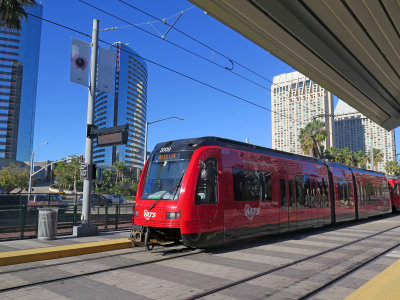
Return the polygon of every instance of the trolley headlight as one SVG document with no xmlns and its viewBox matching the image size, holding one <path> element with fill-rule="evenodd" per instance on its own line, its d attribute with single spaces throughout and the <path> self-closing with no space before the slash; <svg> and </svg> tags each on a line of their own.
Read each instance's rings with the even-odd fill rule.
<svg viewBox="0 0 400 300">
<path fill-rule="evenodd" d="M 134 211 L 134 216 L 137 217 L 139 216 L 139 211 L 137 210 Z"/>
<path fill-rule="evenodd" d="M 167 212 L 167 216 L 166 214 L 167 219 L 177 219 L 181 217 L 181 213 L 179 212 Z"/>
</svg>

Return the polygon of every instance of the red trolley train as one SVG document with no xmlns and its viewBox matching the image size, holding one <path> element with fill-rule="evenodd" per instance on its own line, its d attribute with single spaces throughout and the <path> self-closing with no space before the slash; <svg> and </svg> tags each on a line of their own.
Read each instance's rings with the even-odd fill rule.
<svg viewBox="0 0 400 300">
<path fill-rule="evenodd" d="M 394 211 L 398 211 L 400 208 L 400 180 L 397 178 L 393 177 L 389 177 L 388 180 L 389 188 L 392 202 L 392 206 Z"/>
<path fill-rule="evenodd" d="M 344 221 L 360 219 L 391 212 L 392 208 L 387 179 L 384 174 L 345 166 L 308 157 L 283 152 L 217 137 L 205 137 L 172 141 L 157 144 L 145 166 L 139 183 L 135 207 L 132 235 L 133 242 L 144 242 L 147 246 L 153 238 L 159 241 L 182 241 L 184 245 L 192 247 L 208 247 L 235 240 L 269 234 L 322 226 Z"/>
</svg>

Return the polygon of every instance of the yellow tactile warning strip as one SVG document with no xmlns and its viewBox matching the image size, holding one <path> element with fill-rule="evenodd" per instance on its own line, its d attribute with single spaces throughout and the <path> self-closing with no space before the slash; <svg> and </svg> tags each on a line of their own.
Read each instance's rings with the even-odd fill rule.
<svg viewBox="0 0 400 300">
<path fill-rule="evenodd" d="M 399 260 L 393 264 L 373 278 L 368 282 L 362 286 L 357 290 L 347 297 L 345 300 L 351 300 L 360 299 L 364 300 L 373 299 L 399 299 L 400 291 L 400 286 L 399 282 L 400 276 L 400 260 Z"/>
<path fill-rule="evenodd" d="M 60 246 L 47 247 L 23 250 L 10 251 L 6 252 L 0 252 L 0 266 L 10 265 L 36 261 L 60 258 L 93 253 L 120 249 L 132 247 L 132 242 L 127 238 L 123 238 L 121 239 L 115 239 L 104 241 L 83 243 Z"/>
</svg>

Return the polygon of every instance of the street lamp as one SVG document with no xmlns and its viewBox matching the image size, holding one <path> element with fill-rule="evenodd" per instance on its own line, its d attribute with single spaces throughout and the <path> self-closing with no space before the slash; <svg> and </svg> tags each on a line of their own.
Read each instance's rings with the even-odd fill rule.
<svg viewBox="0 0 400 300">
<path fill-rule="evenodd" d="M 146 163 L 147 155 L 147 141 L 148 125 L 151 124 L 166 120 L 171 119 L 185 120 L 184 119 L 184 118 L 177 117 L 173 116 L 175 117 L 170 117 L 154 121 L 150 122 L 148 122 L 146 121 L 145 131 L 145 135 L 144 152 L 143 162 L 144 164 Z"/>
<path fill-rule="evenodd" d="M 47 141 L 39 145 L 31 154 L 30 166 L 29 187 L 28 192 L 30 197 L 32 186 L 32 175 L 34 171 L 34 154 L 39 148 L 45 144 L 49 144 L 48 143 Z"/>
</svg>

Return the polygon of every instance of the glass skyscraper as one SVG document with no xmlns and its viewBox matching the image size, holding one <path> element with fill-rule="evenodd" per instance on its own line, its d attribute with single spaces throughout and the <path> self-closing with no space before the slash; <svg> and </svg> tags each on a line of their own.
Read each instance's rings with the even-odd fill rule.
<svg viewBox="0 0 400 300">
<path fill-rule="evenodd" d="M 34 129 L 37 86 L 40 43 L 41 31 L 41 20 L 32 16 L 28 16 L 28 20 L 23 19 L 21 23 L 21 30 L 18 31 L 0 27 L 0 158 L 6 158 L 21 161 L 29 161 L 32 152 Z M 29 7 L 27 11 L 37 16 L 42 17 L 43 6 L 38 4 Z"/>
<path fill-rule="evenodd" d="M 98 147 L 95 139 L 93 147 L 93 162 L 97 164 L 110 166 L 117 161 L 123 161 L 129 166 L 140 169 L 143 167 L 144 140 L 146 119 L 147 103 L 147 67 L 145 61 L 139 57 L 137 53 L 127 46 L 119 42 L 108 48 L 115 54 L 115 72 L 113 93 L 109 93 L 99 90 L 96 93 L 94 108 L 94 123 L 99 129 L 121 125 L 129 124 L 129 131 L 128 144 L 115 146 L 103 147 Z"/>
</svg>

